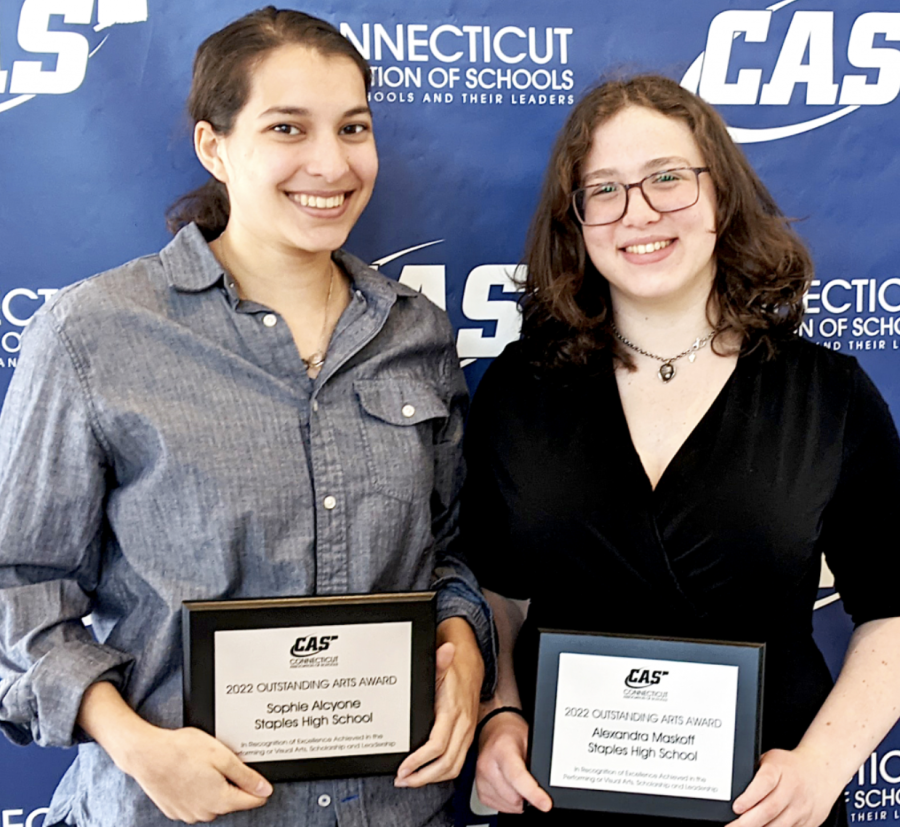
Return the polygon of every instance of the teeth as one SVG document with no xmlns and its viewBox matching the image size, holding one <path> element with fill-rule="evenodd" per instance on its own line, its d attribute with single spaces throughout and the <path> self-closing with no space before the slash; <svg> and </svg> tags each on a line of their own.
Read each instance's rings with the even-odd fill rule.
<svg viewBox="0 0 900 827">
<path fill-rule="evenodd" d="M 665 241 L 660 241 L 649 244 L 642 244 L 625 247 L 625 251 L 632 254 L 642 255 L 660 250 L 670 245 L 672 242 L 670 239 Z"/>
<path fill-rule="evenodd" d="M 293 195 L 291 196 L 293 200 L 299 201 L 301 206 L 312 207 L 318 209 L 331 209 L 342 205 L 345 199 L 345 194 L 342 193 L 331 197 L 325 197 L 309 195 L 300 193 L 299 196 Z"/>
</svg>

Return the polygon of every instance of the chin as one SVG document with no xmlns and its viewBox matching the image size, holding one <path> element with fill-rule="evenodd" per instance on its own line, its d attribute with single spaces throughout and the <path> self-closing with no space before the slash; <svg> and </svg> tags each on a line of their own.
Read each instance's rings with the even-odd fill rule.
<svg viewBox="0 0 900 827">
<path fill-rule="evenodd" d="M 691 291 L 685 286 L 674 287 L 671 283 L 662 284 L 656 283 L 635 284 L 631 283 L 623 290 L 619 290 L 623 298 L 627 298 L 633 301 L 657 304 L 663 304 L 667 302 L 678 302 Z"/>
<path fill-rule="evenodd" d="M 311 253 L 332 252 L 342 247 L 346 242 L 350 229 L 342 228 L 333 228 L 326 232 L 306 233 L 299 235 L 289 236 L 287 242 L 297 249 Z"/>
</svg>

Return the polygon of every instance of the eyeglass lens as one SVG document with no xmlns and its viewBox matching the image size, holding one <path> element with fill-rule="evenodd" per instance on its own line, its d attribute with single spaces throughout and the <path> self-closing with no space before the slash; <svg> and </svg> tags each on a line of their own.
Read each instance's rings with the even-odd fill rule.
<svg viewBox="0 0 900 827">
<path fill-rule="evenodd" d="M 686 208 L 696 203 L 699 193 L 698 175 L 693 169 L 677 169 L 659 172 L 645 178 L 638 184 L 649 206 L 656 212 L 671 212 Z M 585 225 L 595 225 L 613 223 L 625 214 L 628 198 L 626 185 L 616 182 L 601 182 L 577 191 L 574 201 L 578 216 Z"/>
</svg>

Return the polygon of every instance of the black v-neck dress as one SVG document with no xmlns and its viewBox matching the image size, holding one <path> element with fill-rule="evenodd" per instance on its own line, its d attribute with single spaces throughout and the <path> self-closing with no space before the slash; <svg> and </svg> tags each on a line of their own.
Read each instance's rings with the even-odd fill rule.
<svg viewBox="0 0 900 827">
<path fill-rule="evenodd" d="M 767 643 L 762 748 L 794 748 L 833 685 L 830 674 L 812 636 L 812 616 L 823 551 L 854 623 L 900 615 L 900 591 L 897 586 L 896 516 L 900 507 L 900 441 L 886 404 L 856 361 L 797 338 L 784 345 L 776 359 L 766 362 L 758 352 L 742 357 L 714 403 L 684 443 L 653 490 L 631 440 L 613 373 L 572 383 L 537 373 L 526 361 L 520 343 L 511 344 L 486 372 L 474 398 L 466 435 L 467 475 L 461 518 L 462 546 L 483 587 L 511 598 L 532 600 L 515 652 L 516 674 L 525 709 L 533 709 L 537 627 L 759 642 Z M 556 819 L 537 819 L 541 824 L 636 824 L 649 819 L 557 811 Z"/>
</svg>

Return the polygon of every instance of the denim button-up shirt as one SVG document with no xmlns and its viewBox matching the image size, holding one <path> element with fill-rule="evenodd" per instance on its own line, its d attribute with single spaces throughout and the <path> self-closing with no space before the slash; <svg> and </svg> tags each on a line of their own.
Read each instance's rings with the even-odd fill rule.
<svg viewBox="0 0 900 827">
<path fill-rule="evenodd" d="M 385 278 L 348 254 L 334 254 L 351 279 L 353 295 L 334 332 L 324 366 L 316 380 L 309 380 L 287 324 L 265 307 L 241 300 L 196 227 L 189 226 L 160 252 L 62 290 L 30 323 L 0 421 L 0 594 L 4 615 L 0 645 L 0 727 L 14 742 L 66 746 L 81 740 L 78 757 L 56 792 L 46 823 L 155 826 L 170 823 L 98 745 L 87 740 L 74 725 L 82 694 L 97 679 L 112 680 L 139 715 L 162 727 L 182 725 L 182 600 L 438 589 L 438 619 L 465 616 L 476 632 L 492 681 L 493 647 L 488 610 L 469 571 L 447 552 L 456 530 L 456 502 L 462 475 L 460 447 L 467 397 L 447 316 L 420 294 Z M 390 776 L 279 785 L 264 809 L 221 817 L 224 825 L 445 824 L 449 785 L 395 791 Z M 90 614 L 94 635 L 81 622 Z"/>
</svg>

